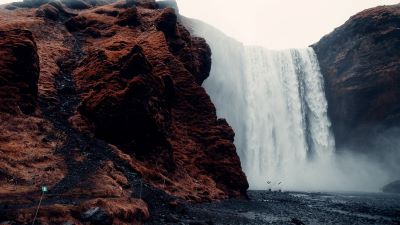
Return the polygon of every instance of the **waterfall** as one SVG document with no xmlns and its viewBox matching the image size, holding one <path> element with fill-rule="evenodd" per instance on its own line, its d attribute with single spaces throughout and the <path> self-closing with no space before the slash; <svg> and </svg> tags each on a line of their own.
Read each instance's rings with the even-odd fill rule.
<svg viewBox="0 0 400 225">
<path fill-rule="evenodd" d="M 210 76 L 203 85 L 216 107 L 218 116 L 226 119 L 235 131 L 235 143 L 244 169 L 252 189 L 281 188 L 296 188 L 308 182 L 315 171 L 314 163 L 329 163 L 334 155 L 334 140 L 330 129 L 331 125 L 327 115 L 327 104 L 324 93 L 323 78 L 321 74 L 316 56 L 312 48 L 276 51 L 254 46 L 246 46 L 224 35 L 213 28 L 198 21 L 184 19 L 185 26 L 194 28 L 191 33 L 205 38 L 212 49 L 212 67 Z"/>
<path fill-rule="evenodd" d="M 243 133 L 237 133 L 239 139 L 244 138 L 246 144 L 243 149 L 238 149 L 243 160 L 243 167 L 247 175 L 252 188 L 263 189 L 267 180 L 277 183 L 282 182 L 284 185 L 294 180 L 307 166 L 311 161 L 326 160 L 333 156 L 334 148 L 333 136 L 330 131 L 330 123 L 327 116 L 327 105 L 323 88 L 323 80 L 314 51 L 310 48 L 275 51 L 268 50 L 261 47 L 244 47 L 244 74 L 245 79 L 240 95 L 245 96 L 243 118 L 246 127 Z M 214 93 L 211 80 L 204 86 L 210 93 Z M 229 108 L 229 105 L 219 102 L 216 107 Z"/>
</svg>

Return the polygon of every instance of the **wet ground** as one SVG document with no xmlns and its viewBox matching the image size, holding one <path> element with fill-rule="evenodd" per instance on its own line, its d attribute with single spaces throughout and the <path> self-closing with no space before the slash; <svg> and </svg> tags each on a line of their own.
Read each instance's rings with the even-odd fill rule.
<svg viewBox="0 0 400 225">
<path fill-rule="evenodd" d="M 277 192 L 255 191 L 250 191 L 249 196 L 250 200 L 229 200 L 216 203 L 210 203 L 191 205 L 180 212 L 170 214 L 161 219 L 161 224 L 229 224 L 233 225 L 240 224 L 350 224 L 400 224 L 400 195 L 378 193 L 374 194 L 364 193 L 319 193 L 289 192 L 281 193 Z"/>
</svg>

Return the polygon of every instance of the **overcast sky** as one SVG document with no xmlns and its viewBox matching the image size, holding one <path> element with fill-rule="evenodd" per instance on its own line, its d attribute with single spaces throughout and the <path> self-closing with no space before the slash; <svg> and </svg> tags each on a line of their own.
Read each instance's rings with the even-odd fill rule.
<svg viewBox="0 0 400 225">
<path fill-rule="evenodd" d="M 4 3 L 15 2 L 12 0 L 0 0 L 0 4 L 6 4 Z"/>
<path fill-rule="evenodd" d="M 400 3 L 400 0 L 177 0 L 180 9 L 180 13 L 186 16 L 199 19 L 211 24 L 233 37 L 247 44 L 253 44 L 262 45 L 272 49 L 277 49 L 297 47 L 305 47 L 316 42 L 323 36 L 342 24 L 351 16 L 358 12 L 368 8 L 380 5 L 387 5 Z M 0 0 L 2 4 L 13 1 L 7 0 Z"/>
<path fill-rule="evenodd" d="M 177 0 L 180 9 L 180 13 L 186 16 L 203 20 L 213 25 L 233 37 L 247 44 L 253 44 L 262 45 L 272 49 L 277 49 L 299 47 L 305 47 L 316 42 L 323 36 L 342 24 L 351 16 L 358 12 L 368 8 L 380 5 L 385 5 L 398 4 L 400 0 L 239 0 Z"/>
</svg>

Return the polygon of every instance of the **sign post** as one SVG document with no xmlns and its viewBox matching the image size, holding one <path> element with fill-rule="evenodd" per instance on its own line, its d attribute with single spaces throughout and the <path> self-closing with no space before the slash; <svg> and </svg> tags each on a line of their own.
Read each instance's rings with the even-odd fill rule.
<svg viewBox="0 0 400 225">
<path fill-rule="evenodd" d="M 37 208 L 36 211 L 32 224 L 33 225 L 34 225 L 36 219 L 39 211 L 40 207 L 44 194 L 48 192 L 48 187 L 46 186 L 42 186 L 41 189 L 41 195 L 39 203 Z"/>
</svg>

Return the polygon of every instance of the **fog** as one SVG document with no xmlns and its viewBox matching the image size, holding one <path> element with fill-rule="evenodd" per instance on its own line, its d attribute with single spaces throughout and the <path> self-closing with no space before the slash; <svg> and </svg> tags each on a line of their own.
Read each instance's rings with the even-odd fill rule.
<svg viewBox="0 0 400 225">
<path fill-rule="evenodd" d="M 23 0 L 0 0 L 0 4 L 4 4 L 14 2 L 18 2 Z"/>
<path fill-rule="evenodd" d="M 259 45 L 272 49 L 297 48 L 303 48 L 316 42 L 323 36 L 327 34 L 337 27 L 341 25 L 351 16 L 358 12 L 368 8 L 380 5 L 397 4 L 399 0 L 338 0 L 334 1 L 328 0 L 304 0 L 300 1 L 286 0 L 249 0 L 245 1 L 223 0 L 177 0 L 179 8 L 181 14 L 187 17 L 199 19 L 214 26 L 230 36 L 246 44 Z"/>
<path fill-rule="evenodd" d="M 281 181 L 283 183 L 281 187 L 273 186 L 272 189 L 277 189 L 301 191 L 350 191 L 373 192 L 379 192 L 383 186 L 397 178 L 390 175 L 392 173 L 380 163 L 378 163 L 368 156 L 347 150 L 347 151 L 334 155 L 333 159 L 324 161 L 325 160 L 312 160 L 307 164 L 289 166 L 292 173 Z"/>
</svg>

